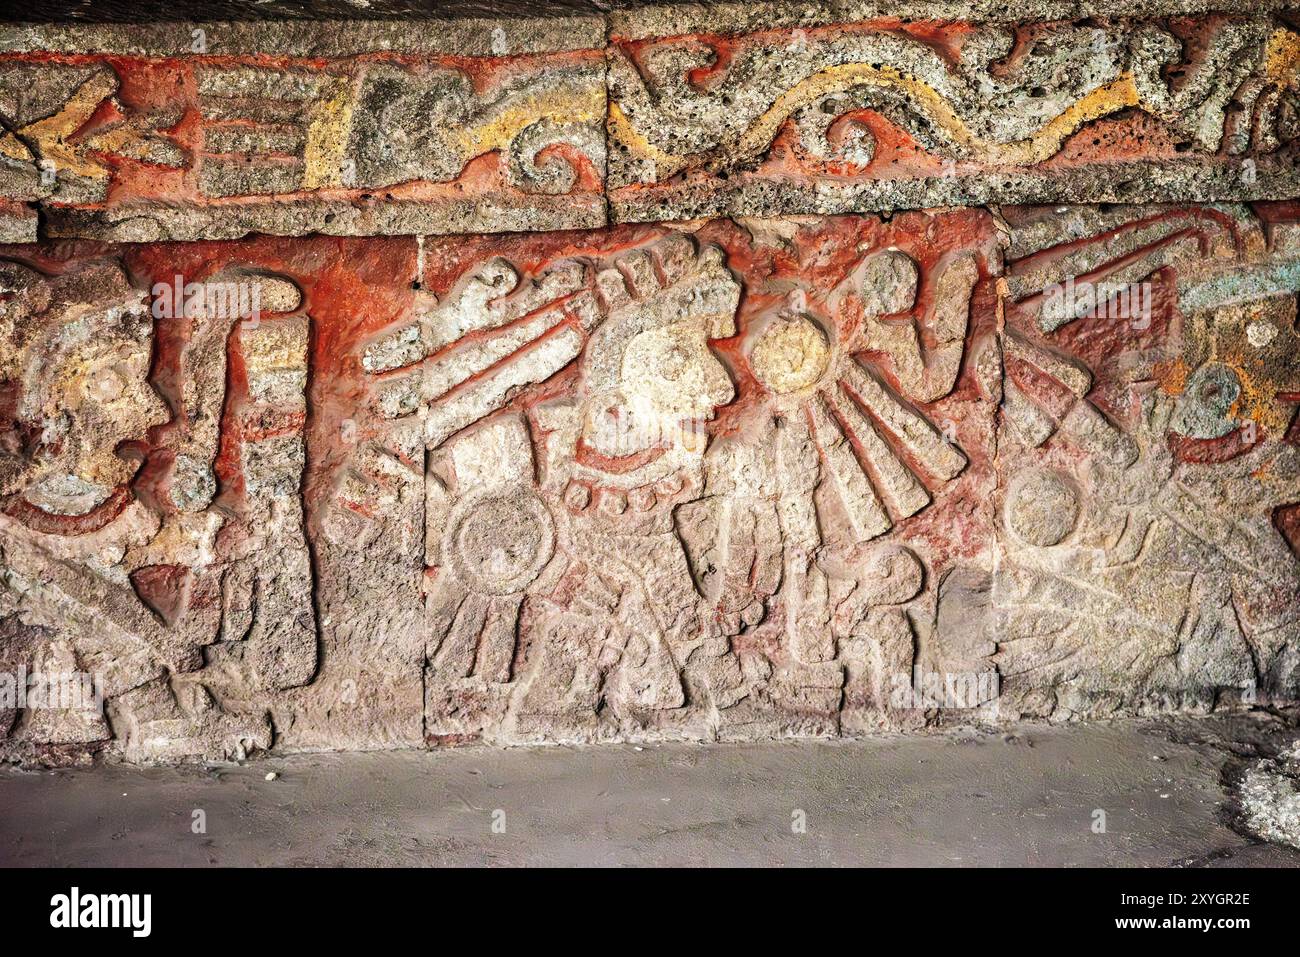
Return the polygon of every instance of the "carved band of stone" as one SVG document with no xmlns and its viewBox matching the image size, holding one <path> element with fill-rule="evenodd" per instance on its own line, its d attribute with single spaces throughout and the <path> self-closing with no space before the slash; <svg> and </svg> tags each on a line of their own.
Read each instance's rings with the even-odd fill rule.
<svg viewBox="0 0 1300 957">
<path fill-rule="evenodd" d="M 1300 36 L 1289 19 L 1262 14 L 1159 21 L 1124 19 L 921 27 L 878 21 L 731 36 L 616 39 L 609 49 L 475 58 L 408 54 L 277 61 L 225 54 L 149 59 L 9 53 L 0 56 L 0 235 L 32 240 L 40 204 L 48 234 L 134 241 L 236 237 L 249 232 L 362 234 L 584 228 L 620 221 L 681 219 L 710 214 L 774 215 L 986 203 L 1283 199 L 1300 189 L 1294 154 L 1300 114 Z M 162 70 L 177 95 L 142 103 L 136 91 Z"/>
<path fill-rule="evenodd" d="M 753 167 L 766 152 L 783 124 L 793 116 L 810 152 L 827 160 L 835 157 L 825 131 L 838 118 L 866 108 L 883 114 L 938 157 L 997 166 L 1034 166 L 1056 154 L 1068 138 L 1086 124 L 1134 106 L 1164 120 L 1202 152 L 1217 151 L 1225 132 L 1225 107 L 1234 97 L 1251 124 L 1234 130 L 1229 150 L 1267 152 L 1277 148 L 1280 97 L 1296 95 L 1300 34 L 1266 19 L 1241 19 L 1208 26 L 1207 48 L 1174 93 L 1160 71 L 1180 58 L 1180 44 L 1172 35 L 1153 24 L 1130 24 L 1116 28 L 1061 26 L 1037 31 L 1027 50 L 1013 49 L 1013 33 L 995 27 L 978 30 L 962 40 L 960 63 L 955 67 L 927 43 L 896 32 L 807 31 L 783 38 L 744 41 L 706 86 L 687 79 L 692 70 L 707 69 L 714 55 L 700 40 L 654 42 L 638 52 L 639 70 L 623 51 L 612 54 L 610 130 L 616 144 L 610 186 L 659 182 L 693 168 L 712 172 Z M 860 137 L 853 141 L 855 164 L 868 165 L 873 147 Z M 1289 110 L 1285 139 L 1294 138 L 1294 109 Z M 1063 63 L 1087 63 L 1083 70 L 1057 70 Z"/>
<path fill-rule="evenodd" d="M 138 240 L 225 235 L 231 230 L 301 231 L 304 214 L 330 232 L 398 232 L 396 221 L 416 215 L 420 230 L 452 229 L 457 218 L 495 217 L 498 226 L 559 228 L 600 224 L 590 217 L 603 214 L 605 92 L 602 60 L 591 54 L 565 54 L 498 68 L 494 74 L 433 62 L 399 64 L 345 60 L 266 67 L 228 59 L 176 59 L 161 66 L 130 58 L 103 64 L 0 57 L 0 195 L 15 201 L 51 203 L 57 209 L 51 228 Z M 138 104 L 131 92 L 160 69 L 170 72 L 178 91 L 164 106 Z M 12 210 L 7 223 L 21 240 L 33 222 Z M 388 217 L 395 225 L 363 227 L 357 217 Z M 588 201 L 566 205 L 550 199 L 577 193 Z M 245 202 L 275 196 L 279 207 Z M 349 211 L 330 230 L 339 208 Z"/>
</svg>

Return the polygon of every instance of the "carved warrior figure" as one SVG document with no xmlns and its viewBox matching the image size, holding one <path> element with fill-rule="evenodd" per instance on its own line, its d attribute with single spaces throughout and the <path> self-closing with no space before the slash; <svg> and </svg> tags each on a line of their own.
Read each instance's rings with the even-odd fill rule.
<svg viewBox="0 0 1300 957">
<path fill-rule="evenodd" d="M 732 335 L 740 288 L 723 264 L 721 251 L 676 235 L 597 267 L 576 261 L 552 265 L 535 283 L 521 284 L 512 267 L 494 260 L 464 281 L 418 324 L 387 336 L 367 351 L 366 367 L 398 378 L 380 387 L 379 406 L 388 415 L 419 414 L 426 442 L 433 449 L 508 402 L 520 385 L 550 378 L 582 352 L 573 396 L 533 405 L 527 420 L 517 413 L 492 418 L 453 439 L 428 478 L 429 564 L 439 569 L 430 600 L 429 676 L 453 698 L 475 699 L 474 711 L 460 724 L 451 718 L 441 733 L 476 731 L 504 714 L 507 693 L 519 696 L 514 715 L 523 723 L 542 716 L 593 722 L 602 696 L 623 720 L 642 712 L 681 709 L 688 699 L 682 669 L 701 644 L 698 598 L 671 516 L 675 505 L 698 493 L 703 481 L 704 421 L 734 396 L 731 380 L 706 341 Z M 529 628 L 536 637 L 528 648 L 516 648 L 525 594 L 537 597 Z M 704 652 L 721 659 L 725 647 Z"/>
<path fill-rule="evenodd" d="M 715 441 L 703 424 L 735 399 L 735 385 L 708 341 L 735 337 L 740 288 L 718 247 L 672 235 L 608 259 L 554 263 L 529 283 L 497 259 L 466 276 L 415 323 L 385 334 L 364 353 L 381 414 L 418 427 L 431 454 L 426 484 L 429 568 L 428 726 L 435 737 L 501 731 L 526 736 L 590 736 L 630 727 L 700 732 L 727 722 L 762 719 L 763 701 L 729 715 L 720 713 L 755 695 L 823 727 L 838 720 L 847 656 L 851 683 L 861 683 L 869 659 L 873 671 L 863 704 L 881 705 L 885 675 L 910 671 L 913 638 L 898 607 L 921 591 L 924 570 L 908 549 L 865 544 L 930 502 L 916 469 L 939 483 L 963 470 L 965 458 L 939 431 L 854 356 L 866 348 L 892 354 L 908 391 L 928 400 L 950 391 L 956 376 L 977 269 L 968 256 L 943 264 L 923 355 L 915 328 L 877 319 L 914 307 L 917 268 L 903 255 L 885 253 L 852 271 L 838 297 L 869 313 L 842 336 L 833 321 L 793 310 L 756 325 L 746 333 L 746 360 L 771 399 L 761 425 Z M 793 651 L 775 675 L 768 655 L 735 651 L 733 638 L 763 622 L 778 591 L 782 609 Z M 520 389 L 554 378 L 577 358 L 573 373 L 557 388 Z M 818 499 L 833 511 L 819 522 L 814 503 L 820 473 L 830 492 Z"/>
<path fill-rule="evenodd" d="M 574 559 L 553 596 L 554 608 L 539 625 L 545 643 L 521 704 L 523 715 L 547 715 L 579 708 L 593 711 L 603 693 L 619 719 L 683 707 L 689 698 L 682 676 L 691 657 L 714 662 L 727 656 L 725 645 L 705 643 L 694 583 L 673 524 L 674 507 L 698 493 L 703 483 L 704 422 L 734 397 L 734 386 L 706 340 L 731 337 L 741 288 L 725 267 L 721 249 L 711 245 L 697 251 L 691 240 L 676 235 L 623 256 L 595 277 L 606 317 L 584 350 L 575 397 L 543 404 L 535 412 L 545 449 L 545 489 L 563 500 L 562 536 Z"/>
<path fill-rule="evenodd" d="M 3 263 L 4 309 L 0 316 L 0 546 L 6 571 L 0 582 L 0 621 L 19 600 L 9 626 L 19 637 L 5 652 L 30 664 L 46 656 L 107 669 L 105 691 L 125 749 L 142 757 L 239 754 L 270 742 L 264 717 L 223 714 L 211 691 L 272 691 L 308 682 L 316 667 L 316 636 L 300 500 L 305 402 L 306 318 L 294 315 L 242 326 L 236 335 L 247 383 L 247 394 L 227 395 L 224 359 L 235 317 L 190 311 L 185 317 L 152 319 L 147 301 L 115 260 L 63 264 L 49 277 L 22 263 Z M 222 436 L 238 453 L 221 497 L 214 466 Z M 150 372 L 155 345 L 161 367 L 181 369 L 175 390 Z M 246 275 L 243 280 L 268 283 L 269 302 L 283 301 L 286 281 Z"/>
<path fill-rule="evenodd" d="M 1002 642 L 998 657 L 1006 694 L 1022 712 L 1066 716 L 1136 707 L 1211 708 L 1224 693 L 1248 699 L 1295 696 L 1300 681 L 1300 561 L 1269 517 L 1294 502 L 1300 450 L 1286 434 L 1299 390 L 1294 261 L 1270 254 L 1249 211 L 1225 206 L 1205 215 L 1157 208 L 1113 210 L 1091 225 L 1098 235 L 1056 247 L 1031 219 L 1013 236 L 1028 252 L 1011 266 L 1013 299 L 1008 309 L 1004 417 L 1027 465 L 1007 484 L 1001 514 L 1007 532 L 994 590 Z M 1156 302 L 1151 314 L 1112 310 L 1103 301 L 1078 315 L 1052 316 L 1043 310 L 1044 291 L 1068 272 L 1111 284 L 1144 283 L 1155 290 L 1130 302 Z"/>
</svg>

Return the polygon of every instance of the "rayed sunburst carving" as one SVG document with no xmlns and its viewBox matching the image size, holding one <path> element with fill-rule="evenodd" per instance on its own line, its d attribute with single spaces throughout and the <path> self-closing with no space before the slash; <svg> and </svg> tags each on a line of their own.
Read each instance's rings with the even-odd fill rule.
<svg viewBox="0 0 1300 957">
<path fill-rule="evenodd" d="M 888 351 L 910 392 L 941 395 L 950 390 L 957 374 L 975 268 L 971 260 L 959 260 L 946 268 L 957 282 L 939 281 L 940 298 L 935 308 L 939 345 L 924 359 L 913 324 L 905 320 L 890 322 L 881 318 L 909 310 L 915 299 L 915 273 L 908 257 L 894 251 L 875 254 L 845 282 L 855 284 L 861 322 L 818 315 L 801 292 L 792 294 L 781 309 L 751 324 L 747 332 L 746 353 L 755 378 L 768 392 L 777 435 L 777 458 L 789 464 L 778 469 L 777 482 L 799 473 L 790 457 L 814 450 L 847 520 L 853 541 L 864 542 L 884 534 L 898 521 L 918 512 L 931 502 L 929 486 L 955 478 L 967 465 L 967 458 L 953 440 L 887 381 L 866 355 Z M 812 505 L 789 503 L 788 513 L 803 512 L 810 521 Z M 782 488 L 784 498 L 793 490 Z"/>
</svg>

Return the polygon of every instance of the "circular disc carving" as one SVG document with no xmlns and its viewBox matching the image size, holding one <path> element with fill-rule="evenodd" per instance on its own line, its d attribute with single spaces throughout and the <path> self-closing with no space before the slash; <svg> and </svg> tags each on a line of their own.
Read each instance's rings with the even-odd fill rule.
<svg viewBox="0 0 1300 957">
<path fill-rule="evenodd" d="M 473 590 L 493 596 L 521 593 L 540 573 L 553 554 L 555 538 L 553 519 L 542 500 L 529 488 L 518 486 L 490 490 L 461 500 L 452 511 L 445 534 L 443 553 L 459 578 Z"/>
<path fill-rule="evenodd" d="M 1077 522 L 1079 511 L 1078 494 L 1070 481 L 1057 473 L 1048 471 L 1036 471 L 1030 473 L 1014 484 L 1006 500 L 1005 515 L 1008 528 L 1019 538 L 1031 545 L 1046 547 L 1058 544 L 1072 532 Z"/>
<path fill-rule="evenodd" d="M 817 383 L 830 363 L 830 351 L 825 334 L 810 320 L 800 317 L 779 320 L 764 331 L 752 351 L 751 360 L 756 376 L 777 394 L 791 394 L 808 388 Z"/>
</svg>

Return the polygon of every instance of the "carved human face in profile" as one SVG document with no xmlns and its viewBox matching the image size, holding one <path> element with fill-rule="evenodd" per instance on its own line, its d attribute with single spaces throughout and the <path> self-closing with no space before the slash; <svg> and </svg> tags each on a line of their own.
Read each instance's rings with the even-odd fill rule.
<svg viewBox="0 0 1300 957">
<path fill-rule="evenodd" d="M 706 323 L 695 319 L 689 319 L 671 325 L 642 332 L 629 342 L 623 360 L 622 393 L 634 406 L 643 407 L 668 419 L 688 421 L 712 418 L 716 408 L 729 402 L 734 396 L 734 388 L 726 370 L 708 346 Z"/>
<path fill-rule="evenodd" d="M 583 367 L 588 406 L 583 438 L 588 444 L 609 454 L 625 454 L 656 448 L 703 452 L 703 423 L 734 398 L 735 390 L 727 371 L 709 344 L 709 340 L 734 334 L 734 318 L 740 288 L 723 263 L 721 251 L 709 245 L 699 250 L 688 237 L 673 236 L 619 258 L 618 267 L 604 270 L 598 280 L 609 316 L 592 338 Z"/>
<path fill-rule="evenodd" d="M 4 401 L 0 409 L 0 495 L 19 495 L 30 505 L 54 515 L 81 515 L 90 512 L 131 479 L 139 466 L 139 457 L 130 455 L 129 442 L 145 439 L 149 428 L 167 421 L 168 411 L 149 383 L 152 326 L 143 295 L 132 288 L 119 265 L 99 261 L 50 278 L 15 263 L 0 264 L 0 294 L 6 307 L 0 322 L 0 339 L 4 344 L 0 378 L 4 383 Z"/>
</svg>

